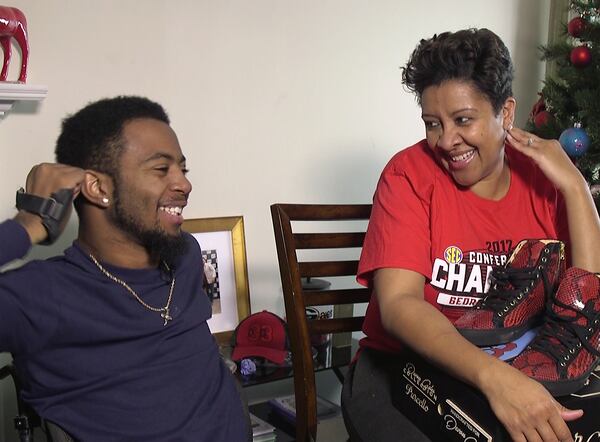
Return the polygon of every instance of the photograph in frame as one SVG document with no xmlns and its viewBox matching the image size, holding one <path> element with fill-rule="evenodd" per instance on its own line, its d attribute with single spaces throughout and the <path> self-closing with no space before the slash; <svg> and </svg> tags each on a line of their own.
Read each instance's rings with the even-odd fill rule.
<svg viewBox="0 0 600 442">
<path fill-rule="evenodd" d="M 203 267 L 199 270 L 204 273 L 204 290 L 212 306 L 212 317 L 208 322 L 211 331 L 220 344 L 228 344 L 238 323 L 250 314 L 249 293 L 243 220 L 242 216 L 227 217 L 190 219 L 183 222 L 182 229 L 192 234 L 201 247 L 202 253 Z"/>
</svg>

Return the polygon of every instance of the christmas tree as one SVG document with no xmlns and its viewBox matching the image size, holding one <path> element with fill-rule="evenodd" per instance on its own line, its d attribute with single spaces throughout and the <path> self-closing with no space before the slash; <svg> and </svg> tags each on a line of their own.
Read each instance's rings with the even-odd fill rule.
<svg viewBox="0 0 600 442">
<path fill-rule="evenodd" d="M 589 183 L 598 208 L 600 204 L 600 0 L 572 0 L 569 6 L 570 21 L 564 24 L 564 37 L 560 42 L 541 47 L 542 60 L 553 61 L 556 68 L 554 74 L 546 78 L 537 103 L 533 106 L 527 126 L 528 130 L 542 137 L 559 139 L 562 146 Z"/>
</svg>

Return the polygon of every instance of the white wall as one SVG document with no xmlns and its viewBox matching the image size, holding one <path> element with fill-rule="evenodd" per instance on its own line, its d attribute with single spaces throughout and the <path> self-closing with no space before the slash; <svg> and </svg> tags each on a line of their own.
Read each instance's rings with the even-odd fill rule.
<svg viewBox="0 0 600 442">
<path fill-rule="evenodd" d="M 501 36 L 511 51 L 517 68 L 515 90 L 519 104 L 518 121 L 524 123 L 544 73 L 535 48 L 546 41 L 550 2 L 542 0 L 529 1 L 431 0 L 424 2 L 393 0 L 223 0 L 219 1 L 195 0 L 13 0 L 10 4 L 24 10 L 29 23 L 31 52 L 29 82 L 49 86 L 48 98 L 40 105 L 20 104 L 0 124 L 0 143 L 5 158 L 0 164 L 0 217 L 13 216 L 14 191 L 23 184 L 32 163 L 53 160 L 53 147 L 62 118 L 91 100 L 118 94 L 142 94 L 160 102 L 167 108 L 191 169 L 189 176 L 195 188 L 185 214 L 187 218 L 244 215 L 252 311 L 267 309 L 284 314 L 269 207 L 273 202 L 369 202 L 381 169 L 394 152 L 424 137 L 414 98 L 402 89 L 400 69 L 421 37 L 468 27 L 489 27 Z M 76 235 L 75 219 L 60 242 L 52 248 L 35 250 L 36 257 L 60 252 Z M 18 61 L 14 61 L 9 79 L 16 79 Z"/>
</svg>

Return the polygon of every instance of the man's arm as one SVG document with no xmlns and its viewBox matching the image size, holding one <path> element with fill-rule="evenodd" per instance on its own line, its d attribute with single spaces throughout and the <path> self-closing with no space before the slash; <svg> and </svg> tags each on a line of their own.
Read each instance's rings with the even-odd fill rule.
<svg viewBox="0 0 600 442">
<path fill-rule="evenodd" d="M 84 178 L 85 173 L 83 169 L 55 163 L 43 163 L 33 167 L 27 176 L 25 193 L 43 198 L 50 198 L 52 194 L 57 192 L 62 189 L 69 189 L 73 191 L 73 200 L 79 193 L 81 184 Z M 27 233 L 32 244 L 37 244 L 43 241 L 49 236 L 46 228 L 43 224 L 42 219 L 39 215 L 21 209 L 13 219 L 23 227 Z M 69 217 L 72 207 L 70 203 L 63 221 L 58 228 L 58 235 L 62 232 Z"/>
<path fill-rule="evenodd" d="M 14 220 L 7 220 L 0 224 L 0 267 L 14 260 L 24 257 L 31 247 L 31 240 L 26 230 L 19 223 Z"/>
</svg>

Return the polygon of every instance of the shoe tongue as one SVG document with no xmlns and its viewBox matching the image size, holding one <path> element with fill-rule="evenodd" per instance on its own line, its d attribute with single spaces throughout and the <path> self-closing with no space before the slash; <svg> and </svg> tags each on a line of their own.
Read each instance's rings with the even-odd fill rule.
<svg viewBox="0 0 600 442">
<path fill-rule="evenodd" d="M 521 242 L 516 246 L 509 259 L 508 262 L 511 268 L 526 268 L 535 266 L 541 253 L 545 246 L 544 242 L 537 240 L 526 240 Z"/>
<path fill-rule="evenodd" d="M 591 273 L 581 269 L 572 267 L 566 270 L 556 294 L 555 299 L 562 304 L 569 306 L 572 310 L 563 307 L 553 302 L 552 310 L 560 316 L 574 317 L 576 314 L 573 310 L 579 311 L 583 310 L 588 302 L 595 301 L 597 305 L 595 310 L 600 310 L 600 279 L 597 274 Z M 583 317 L 579 319 L 585 321 Z"/>
</svg>

